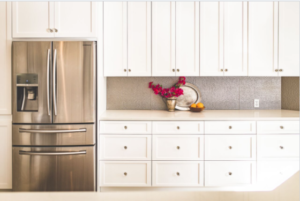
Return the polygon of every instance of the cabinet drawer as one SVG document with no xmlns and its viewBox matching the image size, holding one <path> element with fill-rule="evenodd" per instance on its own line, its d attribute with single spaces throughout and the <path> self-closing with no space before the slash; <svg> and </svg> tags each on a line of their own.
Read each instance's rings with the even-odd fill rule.
<svg viewBox="0 0 300 201">
<path fill-rule="evenodd" d="M 101 121 L 100 124 L 100 134 L 151 134 L 151 122 L 145 121 Z"/>
<path fill-rule="evenodd" d="M 277 181 L 281 181 L 284 180 L 284 181 L 299 171 L 299 161 L 258 161 L 257 164 L 257 181 L 260 185 L 262 183 L 271 184 Z"/>
<path fill-rule="evenodd" d="M 163 122 L 153 122 L 153 134 L 203 134 L 204 132 L 204 123 L 195 121 L 195 122 L 175 121 L 165 121 Z"/>
<path fill-rule="evenodd" d="M 100 164 L 101 175 L 100 176 L 100 186 L 109 186 L 120 187 L 125 186 L 134 187 L 151 186 L 151 162 L 147 161 L 134 162 L 130 161 L 101 161 Z"/>
<path fill-rule="evenodd" d="M 299 135 L 258 135 L 258 139 L 257 141 L 258 145 L 258 149 L 257 151 L 259 160 L 298 160 L 299 158 Z"/>
<path fill-rule="evenodd" d="M 100 159 L 103 160 L 151 160 L 151 135 L 101 135 L 100 138 Z"/>
<path fill-rule="evenodd" d="M 206 121 L 205 124 L 205 134 L 255 134 L 256 132 L 256 125 L 255 121 Z"/>
<path fill-rule="evenodd" d="M 204 172 L 203 167 L 203 162 L 195 161 L 184 162 L 182 161 L 175 161 L 163 162 L 153 161 L 153 186 L 203 186 L 203 176 Z"/>
<path fill-rule="evenodd" d="M 203 146 L 204 142 L 203 141 L 203 135 L 153 135 L 153 160 L 203 160 L 204 151 Z"/>
<path fill-rule="evenodd" d="M 254 184 L 256 175 L 256 166 L 255 162 L 241 161 L 208 161 L 206 162 L 205 163 L 205 186 L 241 186 Z"/>
<path fill-rule="evenodd" d="M 299 122 L 297 121 L 258 121 L 257 124 L 257 133 L 260 134 L 299 134 Z"/>
<path fill-rule="evenodd" d="M 254 135 L 208 135 L 206 136 L 205 137 L 205 160 L 255 160 L 256 158 L 256 136 Z"/>
</svg>

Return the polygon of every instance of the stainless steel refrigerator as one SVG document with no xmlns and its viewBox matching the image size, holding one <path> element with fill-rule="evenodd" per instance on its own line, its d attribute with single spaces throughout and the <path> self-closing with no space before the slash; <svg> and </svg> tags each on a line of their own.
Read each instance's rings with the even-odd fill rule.
<svg viewBox="0 0 300 201">
<path fill-rule="evenodd" d="M 27 42 L 20 41 L 12 43 L 12 96 L 13 104 L 12 108 L 13 120 L 12 130 L 13 156 L 13 190 L 18 191 L 94 191 L 96 181 L 95 168 L 96 124 L 95 126 L 96 112 L 96 42 L 82 41 Z"/>
</svg>

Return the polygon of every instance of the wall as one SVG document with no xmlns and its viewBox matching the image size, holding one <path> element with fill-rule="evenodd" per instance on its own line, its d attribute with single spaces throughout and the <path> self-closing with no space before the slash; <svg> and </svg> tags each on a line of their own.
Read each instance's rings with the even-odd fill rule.
<svg viewBox="0 0 300 201">
<path fill-rule="evenodd" d="M 281 77 L 187 77 L 187 82 L 191 83 L 197 86 L 201 93 L 202 100 L 207 110 L 212 110 L 216 109 L 223 110 L 241 110 L 245 109 L 249 110 L 258 109 L 281 109 Z M 148 88 L 148 84 L 151 80 L 156 84 L 161 84 L 165 87 L 170 87 L 178 81 L 178 77 L 111 77 L 107 79 L 107 110 L 165 110 L 166 108 L 165 104 L 160 96 L 154 94 L 152 90 Z M 260 108 L 254 108 L 254 99 L 260 99 Z"/>
<path fill-rule="evenodd" d="M 299 77 L 283 77 L 281 80 L 281 98 L 282 102 L 281 103 L 281 107 L 282 109 L 293 110 L 299 110 Z"/>
</svg>

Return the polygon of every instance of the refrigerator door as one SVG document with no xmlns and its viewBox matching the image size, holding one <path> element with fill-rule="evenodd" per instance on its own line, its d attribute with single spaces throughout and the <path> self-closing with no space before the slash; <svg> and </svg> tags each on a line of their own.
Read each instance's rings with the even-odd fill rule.
<svg viewBox="0 0 300 201">
<path fill-rule="evenodd" d="M 78 42 L 68 41 L 61 41 L 59 42 L 53 42 L 53 123 L 90 123 L 95 122 L 95 113 L 96 109 L 95 102 L 95 86 L 96 46 L 95 42 L 86 42 L 82 41 Z"/>
<path fill-rule="evenodd" d="M 52 73 L 52 42 L 12 42 L 12 107 L 13 123 L 52 123 L 52 84 L 51 79 Z"/>
<path fill-rule="evenodd" d="M 95 139 L 95 124 L 81 124 L 65 125 L 67 124 L 61 125 L 22 125 L 18 124 L 12 126 L 12 144 L 15 146 L 59 146 L 82 145 L 94 145 L 96 140 Z"/>
<path fill-rule="evenodd" d="M 13 191 L 95 191 L 95 146 L 79 146 L 77 147 L 13 147 L 12 153 L 13 155 Z"/>
</svg>

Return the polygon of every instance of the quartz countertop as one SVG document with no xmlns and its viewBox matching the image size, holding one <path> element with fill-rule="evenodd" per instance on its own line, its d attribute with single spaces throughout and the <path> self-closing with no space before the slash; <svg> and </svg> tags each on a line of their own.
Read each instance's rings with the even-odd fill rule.
<svg viewBox="0 0 300 201">
<path fill-rule="evenodd" d="M 186 121 L 217 120 L 299 120 L 299 111 L 287 110 L 205 110 L 199 113 L 196 113 L 188 111 L 180 111 L 170 112 L 163 110 L 107 110 L 99 116 L 100 121 L 163 121 L 175 121 L 179 120 L 182 121 Z"/>
</svg>

